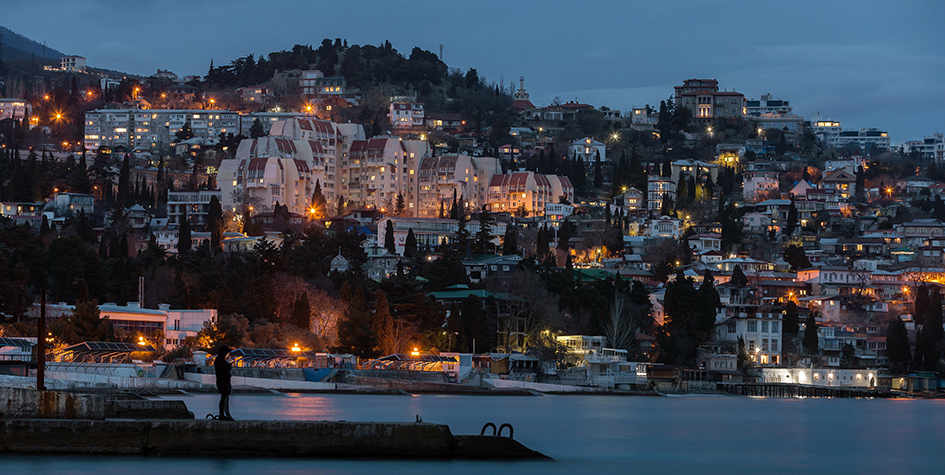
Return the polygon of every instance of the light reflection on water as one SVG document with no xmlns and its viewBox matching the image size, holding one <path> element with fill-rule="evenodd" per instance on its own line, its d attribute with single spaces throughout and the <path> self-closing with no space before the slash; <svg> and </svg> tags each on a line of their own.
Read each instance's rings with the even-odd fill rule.
<svg viewBox="0 0 945 475">
<path fill-rule="evenodd" d="M 330 420 L 413 422 L 418 414 L 427 422 L 449 424 L 454 434 L 478 434 L 484 422 L 513 423 L 517 441 L 555 458 L 556 462 L 477 462 L 263 459 L 148 459 L 143 465 L 140 458 L 0 456 L 3 473 L 134 473 L 138 475 L 175 473 L 401 473 L 415 475 L 421 473 L 571 473 L 592 468 L 597 473 L 660 473 L 683 472 L 708 473 L 939 473 L 945 462 L 945 400 L 904 400 L 778 399 L 727 397 L 679 397 L 671 398 L 603 396 L 399 396 L 279 394 L 237 394 L 231 399 L 231 411 L 237 419 Z M 184 400 L 198 418 L 216 410 L 217 397 L 212 395 L 165 397 Z"/>
</svg>

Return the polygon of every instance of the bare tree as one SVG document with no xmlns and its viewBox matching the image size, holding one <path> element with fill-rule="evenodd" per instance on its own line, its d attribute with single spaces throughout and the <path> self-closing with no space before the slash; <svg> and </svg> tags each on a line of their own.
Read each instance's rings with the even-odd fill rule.
<svg viewBox="0 0 945 475">
<path fill-rule="evenodd" d="M 628 302 L 626 297 L 620 292 L 616 290 L 613 304 L 603 321 L 603 328 L 610 347 L 620 349 L 629 349 L 635 342 L 636 329 L 638 328 L 640 322 L 641 312 L 632 303 Z"/>
<path fill-rule="evenodd" d="M 540 276 L 535 273 L 523 270 L 519 270 L 509 277 L 505 278 L 487 279 L 486 284 L 487 289 L 499 293 L 505 293 L 510 297 L 506 299 L 505 306 L 508 310 L 507 328 L 517 329 L 520 322 L 522 331 L 516 331 L 520 338 L 517 345 L 517 349 L 524 351 L 535 344 L 542 331 L 555 327 L 560 326 L 563 321 L 563 314 L 559 308 L 557 296 L 548 291 Z"/>
</svg>

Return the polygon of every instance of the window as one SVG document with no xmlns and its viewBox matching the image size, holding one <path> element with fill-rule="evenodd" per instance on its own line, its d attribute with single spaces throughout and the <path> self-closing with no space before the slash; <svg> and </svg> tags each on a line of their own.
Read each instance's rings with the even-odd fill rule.
<svg viewBox="0 0 945 475">
<path fill-rule="evenodd" d="M 779 322 L 775 321 L 772 321 L 771 324 L 771 333 L 778 333 L 779 331 Z"/>
<path fill-rule="evenodd" d="M 747 322 L 747 331 L 750 332 L 756 332 L 757 330 L 757 321 L 752 320 Z"/>
<path fill-rule="evenodd" d="M 768 322 L 766 321 L 762 321 L 761 324 L 761 331 L 766 333 L 768 330 Z"/>
</svg>

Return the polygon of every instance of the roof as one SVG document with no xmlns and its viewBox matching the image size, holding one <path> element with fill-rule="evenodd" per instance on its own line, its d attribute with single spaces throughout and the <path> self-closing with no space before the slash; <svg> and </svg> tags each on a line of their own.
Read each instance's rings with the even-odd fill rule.
<svg viewBox="0 0 945 475">
<path fill-rule="evenodd" d="M 28 349 L 33 347 L 36 343 L 30 341 L 24 338 L 20 338 L 0 337 L 0 347 L 15 347 L 24 349 Z"/>
<path fill-rule="evenodd" d="M 76 344 L 64 348 L 62 352 L 84 353 L 91 354 L 102 354 L 125 353 L 144 351 L 152 352 L 156 350 L 153 346 L 145 344 L 145 345 L 122 342 L 107 342 L 88 341 Z"/>
</svg>

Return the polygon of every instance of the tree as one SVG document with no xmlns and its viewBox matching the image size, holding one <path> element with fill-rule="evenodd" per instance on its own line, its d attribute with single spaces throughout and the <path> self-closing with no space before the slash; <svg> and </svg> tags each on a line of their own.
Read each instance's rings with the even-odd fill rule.
<svg viewBox="0 0 945 475">
<path fill-rule="evenodd" d="M 503 255 L 509 256 L 518 254 L 518 229 L 511 224 L 507 226 L 503 241 Z"/>
<path fill-rule="evenodd" d="M 128 154 L 125 154 L 121 165 L 118 184 L 118 203 L 125 207 L 130 207 L 132 198 L 129 191 L 130 171 L 130 158 Z"/>
<path fill-rule="evenodd" d="M 913 316 L 917 326 L 924 326 L 929 310 L 930 301 L 928 287 L 924 284 L 917 287 L 913 307 Z"/>
<path fill-rule="evenodd" d="M 799 269 L 807 268 L 811 266 L 809 259 L 807 258 L 805 248 L 792 244 L 785 250 L 785 260 L 790 266 L 792 272 L 795 272 Z"/>
<path fill-rule="evenodd" d="M 747 374 L 748 369 L 749 369 L 753 366 L 750 359 L 743 337 L 739 335 L 738 339 L 737 350 L 737 369 Z"/>
<path fill-rule="evenodd" d="M 677 191 L 676 204 L 677 208 L 685 208 L 687 204 L 687 200 L 689 195 L 688 185 L 688 181 L 685 175 L 680 173 L 677 186 Z"/>
<path fill-rule="evenodd" d="M 211 234 L 211 242 L 210 240 L 211 249 L 215 252 L 221 248 L 224 229 L 223 216 L 222 208 L 219 200 L 216 195 L 211 197 L 208 209 L 207 221 L 207 225 Z"/>
<path fill-rule="evenodd" d="M 491 214 L 487 205 L 482 205 L 479 215 L 479 228 L 476 234 L 474 249 L 474 253 L 485 254 L 490 254 L 495 252 L 495 246 L 492 242 L 492 230 L 494 222 L 494 218 Z"/>
<path fill-rule="evenodd" d="M 250 138 L 256 139 L 265 135 L 265 132 L 262 124 L 259 118 L 255 118 L 253 123 L 250 129 Z"/>
<path fill-rule="evenodd" d="M 327 216 L 328 212 L 327 207 L 327 201 L 323 194 L 320 183 L 320 180 L 316 180 L 316 182 L 312 196 L 310 206 L 311 206 L 310 215 L 315 219 L 319 219 Z"/>
<path fill-rule="evenodd" d="M 599 149 L 595 153 L 594 175 L 593 184 L 596 189 L 602 189 L 603 177 Z"/>
<path fill-rule="evenodd" d="M 377 356 L 377 335 L 372 326 L 371 314 L 364 296 L 364 289 L 358 283 L 345 282 L 341 290 L 341 298 L 347 305 L 342 318 L 338 326 L 338 345 L 333 348 L 334 352 L 354 354 L 362 358 L 372 358 Z"/>
<path fill-rule="evenodd" d="M 301 292 L 296 299 L 290 318 L 290 323 L 298 328 L 309 331 L 311 331 L 311 308 L 307 292 Z"/>
<path fill-rule="evenodd" d="M 179 229 L 178 246 L 178 254 L 182 256 L 188 253 L 192 246 L 191 226 L 185 210 L 181 217 L 180 216 L 181 221 Z"/>
<path fill-rule="evenodd" d="M 785 312 L 783 320 L 783 333 L 789 335 L 797 335 L 799 328 L 799 314 L 797 304 L 792 301 L 788 301 L 785 307 Z"/>
<path fill-rule="evenodd" d="M 419 253 L 418 244 L 412 227 L 408 228 L 408 232 L 405 239 L 404 254 L 403 252 L 404 257 L 411 258 L 415 257 Z"/>
<path fill-rule="evenodd" d="M 898 316 L 894 316 L 887 327 L 886 338 L 886 348 L 890 366 L 890 371 L 894 373 L 902 373 L 908 370 L 911 359 L 911 353 L 908 332 L 903 321 Z"/>
<path fill-rule="evenodd" d="M 805 333 L 803 339 L 803 345 L 809 354 L 816 354 L 819 345 L 818 340 L 818 328 L 815 319 L 814 313 L 809 313 L 805 322 Z"/>
<path fill-rule="evenodd" d="M 396 254 L 396 250 L 393 220 L 388 219 L 386 224 L 385 231 L 385 235 L 384 246 L 387 251 L 391 254 Z"/>
<path fill-rule="evenodd" d="M 108 318 L 101 318 L 97 299 L 90 299 L 84 280 L 79 282 L 79 295 L 72 315 L 60 318 L 50 325 L 50 332 L 63 342 L 69 344 L 80 343 L 84 341 L 116 341 L 113 327 Z"/>
<path fill-rule="evenodd" d="M 383 290 L 379 290 L 374 293 L 375 298 L 374 313 L 372 327 L 377 336 L 377 350 L 380 355 L 390 355 L 396 353 L 396 341 L 394 331 L 394 325 L 387 296 Z"/>
<path fill-rule="evenodd" d="M 399 192 L 396 198 L 396 202 L 394 211 L 394 215 L 397 216 L 402 217 L 406 216 L 406 207 L 405 200 L 403 194 Z"/>
<path fill-rule="evenodd" d="M 732 276 L 730 281 L 735 287 L 739 288 L 743 288 L 748 284 L 748 280 L 742 270 L 740 266 L 736 264 L 733 270 Z"/>
<path fill-rule="evenodd" d="M 337 199 L 336 212 L 337 212 L 336 216 L 344 216 L 345 212 L 345 201 L 343 196 L 339 195 Z"/>
</svg>

